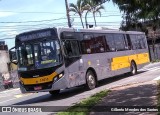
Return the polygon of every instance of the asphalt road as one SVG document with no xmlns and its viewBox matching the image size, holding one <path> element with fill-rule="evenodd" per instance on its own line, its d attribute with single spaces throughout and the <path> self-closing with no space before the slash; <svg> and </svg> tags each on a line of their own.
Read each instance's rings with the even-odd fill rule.
<svg viewBox="0 0 160 115">
<path fill-rule="evenodd" d="M 83 99 L 88 97 L 102 90 L 113 88 L 119 86 L 130 84 L 139 83 L 150 81 L 160 76 L 160 63 L 153 63 L 155 64 L 150 64 L 138 71 L 138 74 L 133 76 L 123 75 L 118 76 L 106 79 L 100 82 L 99 86 L 96 89 L 88 91 L 83 87 L 79 87 L 65 90 L 61 91 L 61 93 L 57 96 L 51 96 L 49 93 L 45 92 L 39 93 L 35 93 L 21 94 L 20 90 L 18 89 L 14 89 L 1 92 L 0 93 L 0 106 L 12 106 L 16 105 L 21 106 L 55 106 L 51 108 L 53 110 L 51 111 L 59 110 L 63 110 L 70 106 L 71 106 L 76 103 Z"/>
</svg>

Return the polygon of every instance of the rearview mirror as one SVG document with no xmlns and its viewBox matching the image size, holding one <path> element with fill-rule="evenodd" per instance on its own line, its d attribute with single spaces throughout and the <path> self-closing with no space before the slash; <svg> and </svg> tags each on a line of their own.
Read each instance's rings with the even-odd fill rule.
<svg viewBox="0 0 160 115">
<path fill-rule="evenodd" d="M 10 62 L 16 64 L 17 66 L 17 62 L 18 63 L 16 54 L 15 47 L 12 47 L 9 51 Z"/>
</svg>

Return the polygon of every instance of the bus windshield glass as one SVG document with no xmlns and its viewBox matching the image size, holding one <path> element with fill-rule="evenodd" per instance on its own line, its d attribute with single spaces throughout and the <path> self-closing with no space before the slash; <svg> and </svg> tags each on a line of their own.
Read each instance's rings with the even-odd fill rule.
<svg viewBox="0 0 160 115">
<path fill-rule="evenodd" d="M 45 40 L 40 42 L 26 43 L 24 44 L 19 47 L 18 48 L 17 52 L 19 61 L 19 70 L 25 71 L 30 70 L 46 68 L 55 66 L 60 64 L 61 62 L 61 57 L 59 41 L 57 40 L 53 40 L 47 41 Z"/>
</svg>

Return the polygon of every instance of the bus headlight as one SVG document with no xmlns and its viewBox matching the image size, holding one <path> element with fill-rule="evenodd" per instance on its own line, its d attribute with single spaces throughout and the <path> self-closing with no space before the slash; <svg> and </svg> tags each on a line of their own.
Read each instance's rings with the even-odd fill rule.
<svg viewBox="0 0 160 115">
<path fill-rule="evenodd" d="M 56 76 L 53 80 L 55 83 L 57 81 L 64 76 L 64 72 L 61 72 L 60 74 Z"/>
<path fill-rule="evenodd" d="M 64 74 L 62 72 L 60 75 L 59 73 L 59 78 L 63 77 Z"/>
</svg>

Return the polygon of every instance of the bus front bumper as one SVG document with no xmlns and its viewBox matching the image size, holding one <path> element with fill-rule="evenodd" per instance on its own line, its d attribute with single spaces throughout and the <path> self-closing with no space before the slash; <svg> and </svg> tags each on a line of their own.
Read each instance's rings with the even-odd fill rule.
<svg viewBox="0 0 160 115">
<path fill-rule="evenodd" d="M 27 85 L 23 85 L 20 81 L 19 83 L 20 85 L 20 89 L 22 93 L 30 93 L 43 92 L 47 92 L 55 90 L 65 89 L 68 88 L 67 80 L 66 79 L 64 75 L 62 78 L 61 78 L 57 81 L 53 83 L 53 82 L 42 84 Z M 40 89 L 36 90 L 35 91 L 35 87 L 42 87 Z"/>
</svg>

